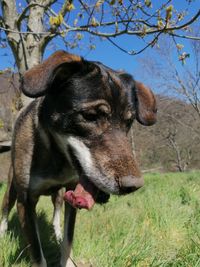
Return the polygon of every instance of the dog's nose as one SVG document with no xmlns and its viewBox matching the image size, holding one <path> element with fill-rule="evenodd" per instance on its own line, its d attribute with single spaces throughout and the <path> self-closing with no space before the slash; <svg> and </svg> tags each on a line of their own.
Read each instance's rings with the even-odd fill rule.
<svg viewBox="0 0 200 267">
<path fill-rule="evenodd" d="M 134 191 L 140 188 L 144 185 L 144 181 L 143 177 L 136 177 L 129 175 L 130 176 L 125 176 L 121 179 L 121 183 L 120 183 L 122 191 L 126 193 L 129 193 Z"/>
</svg>

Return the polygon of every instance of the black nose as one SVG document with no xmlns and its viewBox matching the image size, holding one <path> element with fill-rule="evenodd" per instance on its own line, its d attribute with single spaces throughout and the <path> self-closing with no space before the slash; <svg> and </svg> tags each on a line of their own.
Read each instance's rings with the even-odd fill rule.
<svg viewBox="0 0 200 267">
<path fill-rule="evenodd" d="M 130 193 L 140 188 L 144 185 L 144 181 L 143 177 L 136 177 L 129 175 L 130 176 L 126 176 L 122 177 L 120 185 L 121 186 L 121 190 L 125 193 Z"/>
</svg>

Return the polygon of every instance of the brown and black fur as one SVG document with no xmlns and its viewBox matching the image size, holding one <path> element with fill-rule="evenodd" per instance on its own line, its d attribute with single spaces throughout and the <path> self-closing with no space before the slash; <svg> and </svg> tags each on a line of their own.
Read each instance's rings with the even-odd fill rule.
<svg viewBox="0 0 200 267">
<path fill-rule="evenodd" d="M 133 155 L 128 140 L 128 132 L 135 118 L 144 125 L 153 125 L 156 120 L 156 102 L 152 91 L 141 83 L 137 82 L 127 73 L 115 71 L 98 62 L 89 62 L 77 56 L 69 54 L 63 51 L 58 51 L 41 64 L 26 72 L 21 83 L 22 90 L 27 96 L 36 98 L 19 116 L 14 129 L 12 148 L 12 162 L 9 175 L 8 187 L 4 197 L 2 208 L 2 222 L 0 228 L 2 232 L 7 228 L 7 220 L 9 212 L 16 200 L 19 217 L 23 231 L 30 246 L 31 258 L 33 266 L 47 267 L 43 254 L 36 222 L 35 208 L 40 195 L 52 195 L 55 204 L 57 199 L 62 204 L 62 197 L 57 191 L 63 187 L 74 190 L 81 174 L 87 180 L 93 183 L 99 190 L 96 202 L 102 203 L 107 202 L 110 194 L 126 194 L 134 191 L 144 185 L 139 168 Z M 61 247 L 61 267 L 72 266 L 68 259 L 72 242 L 76 213 L 76 209 L 65 202 L 65 214 L 64 237 Z"/>
</svg>

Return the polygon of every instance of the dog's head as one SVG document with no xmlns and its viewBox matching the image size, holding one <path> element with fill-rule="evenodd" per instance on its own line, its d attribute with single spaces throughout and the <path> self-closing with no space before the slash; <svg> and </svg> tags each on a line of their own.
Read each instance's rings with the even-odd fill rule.
<svg viewBox="0 0 200 267">
<path fill-rule="evenodd" d="M 66 197 L 74 206 L 90 208 L 92 202 L 89 198 L 101 202 L 105 201 L 109 193 L 118 194 L 123 194 L 132 192 L 139 188 L 143 185 L 143 180 L 138 166 L 132 152 L 131 146 L 128 140 L 128 133 L 132 124 L 135 119 L 143 125 L 151 125 L 155 123 L 156 119 L 156 101 L 152 91 L 141 83 L 136 81 L 127 73 L 115 71 L 98 62 L 91 62 L 67 53 L 63 51 L 58 51 L 41 64 L 26 72 L 22 81 L 22 90 L 24 94 L 30 97 L 35 97 L 44 96 L 43 104 L 40 111 L 42 123 L 60 140 L 63 145 L 63 151 L 68 155 L 69 159 L 78 171 L 80 179 L 80 183 L 74 193 L 70 191 Z M 100 195 L 99 192 L 105 192 Z M 78 201 L 78 196 L 81 196 Z"/>
</svg>

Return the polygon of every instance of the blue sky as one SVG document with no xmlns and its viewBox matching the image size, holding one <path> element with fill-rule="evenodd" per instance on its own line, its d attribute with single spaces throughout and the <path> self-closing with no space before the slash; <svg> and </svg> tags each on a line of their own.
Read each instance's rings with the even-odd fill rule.
<svg viewBox="0 0 200 267">
<path fill-rule="evenodd" d="M 131 56 L 124 53 L 115 47 L 107 41 L 100 41 L 97 37 L 95 40 L 96 49 L 91 51 L 86 48 L 88 44 L 88 38 L 86 34 L 83 42 L 82 47 L 85 43 L 85 48 L 81 49 L 77 48 L 69 52 L 78 54 L 85 57 L 87 59 L 96 61 L 100 61 L 105 64 L 115 69 L 123 69 L 135 76 L 141 76 L 142 71 L 138 62 L 141 57 L 149 56 L 147 55 L 151 54 L 156 57 L 158 56 L 151 48 L 145 53 L 141 54 L 137 56 Z M 144 42 L 133 36 L 122 36 L 117 40 L 118 44 L 125 48 L 137 50 L 141 49 L 144 44 Z M 9 67 L 13 67 L 14 60 L 11 52 L 9 48 L 0 48 L 0 69 L 4 69 Z M 178 9 L 180 10 L 184 9 L 187 5 L 186 0 L 174 0 L 172 4 Z M 197 0 L 192 2 L 192 9 L 189 11 L 193 14 L 195 14 L 199 8 L 199 0 Z M 44 58 L 51 54 L 54 50 L 54 45 L 50 44 L 45 51 Z M 54 42 L 56 45 L 56 49 L 65 49 L 63 43 L 57 38 Z M 190 49 L 188 45 L 188 41 L 182 39 L 177 41 L 184 44 L 186 51 Z M 180 62 L 178 62 L 178 56 L 175 55 L 174 58 L 175 64 L 180 65 Z M 154 7 L 158 4 L 157 0 L 152 1 Z M 190 64 L 193 64 L 191 58 L 190 60 Z M 161 3 L 161 1 L 158 2 Z"/>
</svg>

